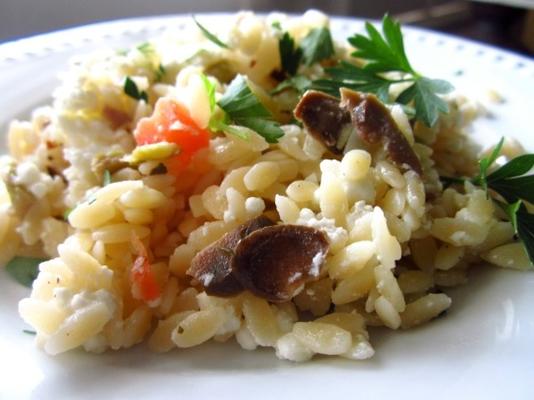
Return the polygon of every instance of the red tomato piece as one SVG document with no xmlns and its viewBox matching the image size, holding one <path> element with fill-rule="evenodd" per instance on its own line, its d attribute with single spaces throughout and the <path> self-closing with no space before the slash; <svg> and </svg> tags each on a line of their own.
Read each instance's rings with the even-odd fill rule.
<svg viewBox="0 0 534 400">
<path fill-rule="evenodd" d="M 162 98 L 157 101 L 153 115 L 150 117 L 141 119 L 138 124 L 135 131 L 135 138 L 138 145 L 155 143 L 165 141 L 177 144 L 179 148 L 179 153 L 168 160 L 165 164 L 169 172 L 177 176 L 186 169 L 190 162 L 194 154 L 200 150 L 209 146 L 210 134 L 207 130 L 199 128 L 195 122 L 191 117 L 187 109 L 181 104 L 173 100 L 166 98 Z"/>
<path fill-rule="evenodd" d="M 136 258 L 131 270 L 131 278 L 134 285 L 136 285 L 142 301 L 149 302 L 156 300 L 160 297 L 160 289 L 156 281 L 149 262 L 146 258 L 140 256 Z"/>
<path fill-rule="evenodd" d="M 133 293 L 137 293 L 141 300 L 146 302 L 150 302 L 158 299 L 161 295 L 160 289 L 155 277 L 148 259 L 148 255 L 146 249 L 137 236 L 134 236 L 132 242 L 134 247 L 139 255 L 135 260 L 130 271 L 130 277 L 134 288 Z"/>
</svg>

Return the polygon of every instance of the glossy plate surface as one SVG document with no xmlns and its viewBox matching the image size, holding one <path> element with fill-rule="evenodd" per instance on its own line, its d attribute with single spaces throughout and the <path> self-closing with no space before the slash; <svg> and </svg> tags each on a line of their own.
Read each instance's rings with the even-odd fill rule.
<svg viewBox="0 0 534 400">
<path fill-rule="evenodd" d="M 467 286 L 449 291 L 454 302 L 447 316 L 421 328 L 404 332 L 371 330 L 371 341 L 376 351 L 375 358 L 364 362 L 319 357 L 306 364 L 294 364 L 277 360 L 271 348 L 248 353 L 231 341 L 225 344 L 212 343 L 196 348 L 171 352 L 163 355 L 151 354 L 143 345 L 129 350 L 96 355 L 77 351 L 51 358 L 33 347 L 33 337 L 22 332 L 26 327 L 17 315 L 17 302 L 29 293 L 12 280 L 0 269 L 0 399 L 32 398 L 37 399 L 112 399 L 135 398 L 230 399 L 333 398 L 337 396 L 352 399 L 534 399 L 534 274 L 500 270 L 488 267 L 473 274 Z M 534 150 L 533 110 L 534 98 L 534 62 L 526 58 L 468 41 L 423 30 L 405 28 L 405 41 L 412 64 L 426 75 L 450 80 L 462 92 L 483 102 L 491 114 L 475 124 L 474 135 L 487 145 L 493 144 L 503 135 L 517 137 L 530 151 Z M 0 132 L 4 135 L 9 121 L 14 118 L 27 118 L 34 107 L 50 102 L 50 93 L 58 84 L 57 74 L 67 69 L 69 58 L 103 47 L 121 48 L 160 34 L 169 27 L 180 30 L 193 27 L 189 16 L 168 17 L 126 20 L 86 26 L 0 45 Z M 362 22 L 354 19 L 332 18 L 332 29 L 336 37 L 342 38 L 362 29 Z M 224 15 L 201 15 L 203 23 L 224 23 Z M 496 90 L 505 99 L 502 104 L 489 103 L 487 93 Z"/>
</svg>

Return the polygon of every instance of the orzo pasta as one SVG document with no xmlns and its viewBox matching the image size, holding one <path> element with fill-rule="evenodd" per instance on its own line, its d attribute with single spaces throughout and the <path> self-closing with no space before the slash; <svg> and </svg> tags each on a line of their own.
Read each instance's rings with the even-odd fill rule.
<svg viewBox="0 0 534 400">
<path fill-rule="evenodd" d="M 187 35 L 167 34 L 126 51 L 103 51 L 72 64 L 54 95 L 53 105 L 36 109 L 29 121 L 14 121 L 8 130 L 9 155 L 1 158 L 2 187 L 0 217 L 0 262 L 5 263 L 14 257 L 44 257 L 30 295 L 19 303 L 20 316 L 37 331 L 36 343 L 51 355 L 79 347 L 94 352 L 127 348 L 144 341 L 157 353 L 200 345 L 205 342 L 236 340 L 245 350 L 271 346 L 282 360 L 305 361 L 320 353 L 362 361 L 375 354 L 367 326 L 382 326 L 392 330 L 412 328 L 442 315 L 452 304 L 446 288 L 467 283 L 471 266 L 484 261 L 503 267 L 526 269 L 531 264 L 505 213 L 488 197 L 483 188 L 468 181 L 445 188 L 439 177 L 475 177 L 480 150 L 465 130 L 479 106 L 455 91 L 435 93 L 442 110 L 433 116 L 413 114 L 418 97 L 396 105 L 403 83 L 392 83 L 375 96 L 362 89 L 341 83 L 341 92 L 331 91 L 335 68 L 360 68 L 365 57 L 351 57 L 352 47 L 330 38 L 328 17 L 312 10 L 297 18 L 274 13 L 264 17 L 241 11 L 219 34 L 216 44 L 195 28 Z M 505 148 L 508 159 L 520 155 L 523 149 L 517 144 Z M 384 72 L 382 79 L 399 77 L 399 72 Z"/>
</svg>

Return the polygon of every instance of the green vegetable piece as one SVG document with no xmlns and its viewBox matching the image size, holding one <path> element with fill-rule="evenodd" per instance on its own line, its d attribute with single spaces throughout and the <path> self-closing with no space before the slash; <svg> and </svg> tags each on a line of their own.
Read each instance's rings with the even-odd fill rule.
<svg viewBox="0 0 534 400">
<path fill-rule="evenodd" d="M 111 175 L 110 171 L 106 169 L 103 174 L 103 179 L 102 186 L 106 186 L 110 184 L 111 182 Z"/>
<path fill-rule="evenodd" d="M 21 257 L 14 257 L 6 266 L 6 270 L 12 278 L 13 278 L 19 283 L 27 287 L 31 287 L 33 282 L 36 278 L 38 274 L 38 267 L 40 263 L 46 261 L 46 259 L 37 258 Z"/>
<path fill-rule="evenodd" d="M 214 110 L 216 105 L 216 99 L 215 94 L 216 90 L 216 86 L 215 84 L 211 82 L 205 74 L 200 74 L 200 76 L 202 80 L 208 95 L 210 107 L 210 111 L 213 113 Z"/>
<path fill-rule="evenodd" d="M 282 29 L 281 23 L 279 21 L 275 21 L 273 22 L 272 22 L 271 26 L 275 29 L 279 31 L 283 30 Z"/>
<path fill-rule="evenodd" d="M 30 335 L 36 335 L 36 331 L 34 331 L 25 329 L 24 328 L 23 333 Z"/>
<path fill-rule="evenodd" d="M 276 143 L 281 136 L 285 135 L 279 124 L 273 120 L 271 114 L 259 100 L 249 87 L 245 79 L 242 75 L 238 75 L 230 84 L 222 98 L 219 100 L 218 105 L 226 112 L 228 120 L 234 124 L 244 126 L 253 130 L 265 138 L 268 143 Z"/>
<path fill-rule="evenodd" d="M 482 158 L 479 162 L 479 167 L 480 171 L 478 175 L 472 181 L 476 184 L 482 186 L 487 192 L 487 178 L 486 180 L 488 170 L 498 157 L 502 148 L 504 142 L 504 138 L 503 136 L 493 150 L 489 157 Z"/>
<path fill-rule="evenodd" d="M 527 253 L 532 264 L 534 264 L 534 215 L 529 213 L 524 205 L 521 205 L 516 212 L 517 233 L 523 244 Z"/>
<path fill-rule="evenodd" d="M 300 46 L 302 49 L 302 57 L 305 65 L 309 66 L 315 63 L 332 57 L 335 52 L 330 30 L 325 27 L 320 28 L 313 28 L 301 42 Z"/>
<path fill-rule="evenodd" d="M 411 66 L 406 56 L 401 28 L 399 23 L 394 20 L 386 14 L 383 18 L 382 23 L 382 28 L 383 36 L 381 36 L 377 29 L 367 21 L 365 27 L 369 37 L 358 34 L 348 39 L 349 43 L 358 49 L 352 55 L 369 61 L 364 68 L 376 72 L 386 72 L 397 71 L 409 73 L 416 76 L 418 75 Z"/>
<path fill-rule="evenodd" d="M 146 92 L 144 91 L 139 91 L 139 90 L 136 84 L 130 77 L 126 77 L 125 80 L 123 88 L 125 94 L 134 99 L 138 100 L 142 100 L 146 102 L 148 102 L 148 96 Z"/>
<path fill-rule="evenodd" d="M 155 80 L 156 82 L 160 82 L 163 79 L 166 72 L 166 70 L 164 66 L 160 63 L 158 66 L 157 71 L 156 69 Z"/>
<path fill-rule="evenodd" d="M 534 166 L 534 154 L 524 154 L 513 159 L 489 175 L 487 177 L 488 182 L 498 181 L 498 180 L 521 176 L 522 175 L 530 171 Z M 500 146 L 499 149 L 500 152 Z"/>
<path fill-rule="evenodd" d="M 281 61 L 282 70 L 288 75 L 292 76 L 296 74 L 302 58 L 303 54 L 302 49 L 295 45 L 294 39 L 290 36 L 288 32 L 285 32 L 282 37 L 279 41 L 279 50 Z"/>
<path fill-rule="evenodd" d="M 437 121 L 440 113 L 448 113 L 449 111 L 448 105 L 444 100 L 437 96 L 437 94 L 445 94 L 451 91 L 454 88 L 449 83 L 443 80 L 433 80 L 421 77 L 414 84 L 415 91 L 414 100 L 416 117 L 429 127 L 434 126 Z"/>
<path fill-rule="evenodd" d="M 222 48 L 229 49 L 228 45 L 222 41 L 215 35 L 209 31 L 202 25 L 198 22 L 195 16 L 193 15 L 192 17 L 195 23 L 202 32 L 205 37 L 212 42 L 218 46 Z"/>
<path fill-rule="evenodd" d="M 271 92 L 272 95 L 278 94 L 285 90 L 290 89 L 295 89 L 298 93 L 303 93 L 310 88 L 312 81 L 305 76 L 301 75 L 296 75 L 282 82 L 275 87 Z"/>
<path fill-rule="evenodd" d="M 146 161 L 153 160 L 162 160 L 166 159 L 175 154 L 179 150 L 177 144 L 163 141 L 155 143 L 142 145 L 136 147 L 131 154 L 129 158 L 129 162 L 136 164 Z"/>
</svg>

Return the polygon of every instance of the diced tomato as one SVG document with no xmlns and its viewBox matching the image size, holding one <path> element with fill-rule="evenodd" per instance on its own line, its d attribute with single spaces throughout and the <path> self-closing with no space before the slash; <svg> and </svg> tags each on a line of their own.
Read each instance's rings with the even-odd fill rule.
<svg viewBox="0 0 534 400">
<path fill-rule="evenodd" d="M 150 144 L 165 141 L 175 143 L 179 146 L 179 153 L 168 160 L 165 164 L 169 172 L 177 176 L 186 169 L 195 153 L 209 145 L 210 134 L 207 130 L 199 128 L 191 117 L 187 109 L 181 104 L 174 100 L 166 98 L 162 98 L 157 101 L 153 115 L 150 117 L 141 119 L 138 124 L 135 131 L 135 138 L 138 145 Z"/>
<path fill-rule="evenodd" d="M 132 282 L 134 297 L 138 298 L 148 303 L 157 300 L 161 295 L 160 289 L 153 272 L 149 261 L 147 252 L 144 246 L 137 236 L 134 236 L 132 242 L 138 254 L 138 255 L 133 264 L 130 273 L 130 277 Z"/>
</svg>

